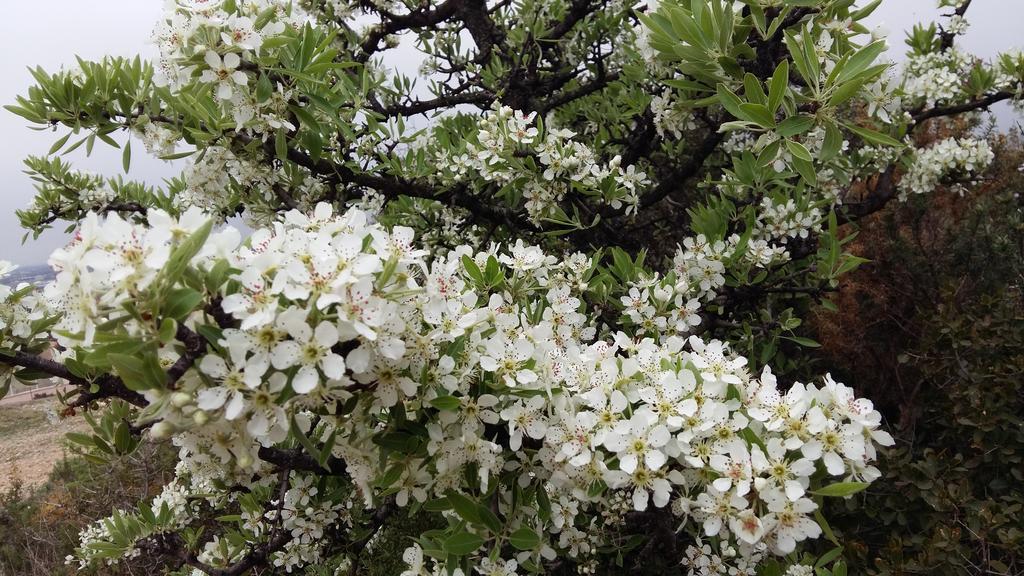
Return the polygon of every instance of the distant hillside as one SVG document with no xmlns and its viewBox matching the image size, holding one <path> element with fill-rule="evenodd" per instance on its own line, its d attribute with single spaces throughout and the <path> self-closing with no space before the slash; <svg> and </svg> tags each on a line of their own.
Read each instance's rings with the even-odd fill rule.
<svg viewBox="0 0 1024 576">
<path fill-rule="evenodd" d="M 10 286 L 15 286 L 23 282 L 27 282 L 35 285 L 40 286 L 54 279 L 56 274 L 47 264 L 38 265 L 20 266 L 7 276 L 1 279 L 0 283 Z"/>
</svg>

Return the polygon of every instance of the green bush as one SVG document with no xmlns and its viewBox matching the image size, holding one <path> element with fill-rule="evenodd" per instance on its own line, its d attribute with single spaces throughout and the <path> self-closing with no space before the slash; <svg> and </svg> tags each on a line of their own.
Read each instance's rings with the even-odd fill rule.
<svg viewBox="0 0 1024 576">
<path fill-rule="evenodd" d="M 866 229 L 861 241 L 872 261 L 854 282 L 855 289 L 845 295 L 857 311 L 833 335 L 823 339 L 837 361 L 847 358 L 841 374 L 869 396 L 880 400 L 898 442 L 879 462 L 884 478 L 872 485 L 870 497 L 845 503 L 848 511 L 832 524 L 847 540 L 846 556 L 855 562 L 850 573 L 957 575 L 962 574 L 1024 574 L 1024 359 L 1024 217 L 1018 192 L 1022 187 L 1020 142 L 1012 138 L 1003 143 L 993 180 L 966 198 L 950 194 L 940 203 L 912 205 L 890 213 Z"/>
<path fill-rule="evenodd" d="M 109 515 L 112 509 L 134 507 L 137 501 L 154 496 L 173 475 L 174 451 L 165 445 L 150 444 L 131 456 L 113 460 L 108 464 L 92 463 L 81 457 L 69 457 L 57 463 L 45 484 L 33 490 L 17 482 L 0 494 L 0 576 L 50 576 L 78 574 L 77 566 L 65 565 L 65 557 L 72 553 L 78 542 L 79 530 L 94 520 Z M 126 564 L 84 572 L 112 576 L 135 574 L 158 574 L 146 557 L 141 556 Z"/>
<path fill-rule="evenodd" d="M 900 430 L 898 445 L 882 461 L 887 476 L 876 485 L 870 507 L 854 509 L 845 533 L 863 544 L 860 553 L 865 564 L 884 574 L 1020 574 L 1024 569 L 1024 397 L 1020 383 L 1024 367 L 1024 309 L 1019 293 L 1005 293 L 977 300 L 970 309 L 943 307 L 928 326 L 918 347 L 906 356 L 906 366 L 927 391 L 918 397 L 918 411 L 909 428 Z"/>
</svg>

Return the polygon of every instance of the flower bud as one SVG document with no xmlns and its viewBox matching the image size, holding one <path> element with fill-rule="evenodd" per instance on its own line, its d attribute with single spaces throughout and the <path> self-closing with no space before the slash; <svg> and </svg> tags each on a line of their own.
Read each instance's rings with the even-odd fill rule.
<svg viewBox="0 0 1024 576">
<path fill-rule="evenodd" d="M 174 428 L 171 424 L 165 421 L 161 421 L 153 425 L 150 430 L 151 436 L 155 439 L 164 439 L 173 434 Z"/>
<path fill-rule="evenodd" d="M 205 411 L 201 410 L 197 410 L 192 416 L 193 420 L 197 425 L 201 426 L 207 423 L 209 419 L 208 415 Z"/>
<path fill-rule="evenodd" d="M 192 403 L 193 399 L 192 395 L 184 392 L 174 392 L 171 397 L 171 404 L 178 408 L 182 408 Z"/>
</svg>

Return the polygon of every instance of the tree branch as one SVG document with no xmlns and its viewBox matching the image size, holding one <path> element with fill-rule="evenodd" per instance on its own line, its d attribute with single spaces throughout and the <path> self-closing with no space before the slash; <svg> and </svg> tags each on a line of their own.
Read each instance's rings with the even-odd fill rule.
<svg viewBox="0 0 1024 576">
<path fill-rule="evenodd" d="M 167 374 L 169 387 L 173 389 L 180 378 L 193 366 L 195 362 L 207 349 L 207 344 L 204 338 L 184 325 L 184 323 L 179 322 L 177 328 L 175 338 L 183 343 L 185 347 L 185 351 L 172 366 L 168 369 Z"/>
<path fill-rule="evenodd" d="M 448 0 L 432 10 L 418 10 L 405 15 L 398 15 L 378 9 L 374 3 L 364 2 L 364 8 L 376 11 L 381 14 L 383 20 L 379 25 L 372 28 L 360 46 L 361 53 L 354 58 L 358 62 L 366 62 L 379 48 L 380 43 L 386 36 L 410 29 L 425 27 L 435 25 L 453 16 L 462 2 L 458 0 Z"/>
<path fill-rule="evenodd" d="M 937 107 L 922 111 L 912 116 L 915 124 L 919 124 L 931 118 L 941 117 L 954 115 L 981 109 L 986 109 L 996 103 L 1013 98 L 1016 93 L 1004 90 L 990 94 L 984 97 L 964 103 L 956 105 L 941 107 Z"/>
<path fill-rule="evenodd" d="M 324 475 L 337 476 L 347 476 L 347 465 L 343 459 L 332 456 L 323 467 L 310 455 L 300 448 L 286 449 L 263 446 L 258 451 L 258 456 L 264 461 L 279 467 L 298 471 L 313 472 Z"/>
<path fill-rule="evenodd" d="M 95 400 L 111 397 L 119 397 L 134 405 L 141 407 L 146 405 L 145 398 L 140 394 L 127 388 L 120 378 L 108 374 L 102 375 L 91 381 L 73 374 L 66 366 L 58 362 L 39 356 L 16 351 L 13 356 L 0 355 L 0 363 L 37 370 L 58 378 L 65 380 L 83 390 L 79 396 L 68 406 L 72 408 L 84 406 Z M 94 393 L 90 389 L 94 384 L 98 388 Z"/>
<path fill-rule="evenodd" d="M 940 34 L 940 43 L 941 51 L 945 52 L 952 48 L 955 40 L 956 35 L 952 32 L 948 31 L 943 28 Z M 972 0 L 964 0 L 962 4 L 955 10 L 953 15 L 962 17 L 966 13 L 972 2 Z"/>
</svg>

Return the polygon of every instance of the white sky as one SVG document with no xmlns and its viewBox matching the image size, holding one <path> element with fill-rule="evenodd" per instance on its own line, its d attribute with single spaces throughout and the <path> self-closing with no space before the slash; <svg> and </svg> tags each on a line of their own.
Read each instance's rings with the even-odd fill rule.
<svg viewBox="0 0 1024 576">
<path fill-rule="evenodd" d="M 4 17 L 0 21 L 0 104 L 14 104 L 16 96 L 26 93 L 33 80 L 26 67 L 38 65 L 49 71 L 74 64 L 76 55 L 92 60 L 108 55 L 153 57 L 155 50 L 148 42 L 151 32 L 163 9 L 163 0 L 36 0 L 32 2 L 4 1 Z M 23 172 L 22 159 L 28 155 L 45 155 L 54 140 L 65 133 L 37 132 L 27 127 L 27 121 L 0 108 L 0 198 L 0 258 L 22 264 L 42 264 L 50 252 L 65 243 L 67 238 L 62 229 L 51 230 L 38 239 L 20 243 L 24 234 L 13 211 L 30 203 L 34 193 L 32 183 Z M 968 15 L 972 26 L 963 44 L 967 50 L 984 57 L 1021 44 L 1018 31 L 1024 20 L 1020 12 L 1024 7 L 1022 0 L 975 0 Z M 936 0 L 886 0 L 868 22 L 869 26 L 882 25 L 889 31 L 893 57 L 903 52 L 903 32 L 916 22 L 936 19 Z M 121 172 L 121 152 L 97 141 L 92 157 L 86 158 L 83 147 L 68 157 L 77 167 L 113 176 Z M 134 145 L 130 178 L 157 184 L 176 171 L 168 164 L 146 156 L 142 145 Z"/>
</svg>

